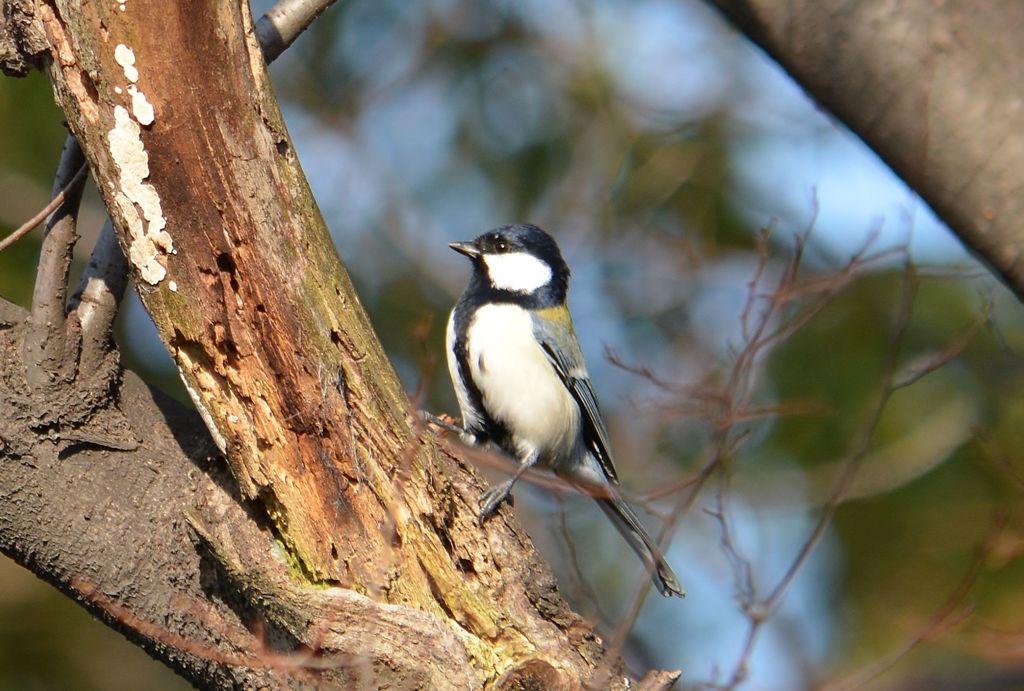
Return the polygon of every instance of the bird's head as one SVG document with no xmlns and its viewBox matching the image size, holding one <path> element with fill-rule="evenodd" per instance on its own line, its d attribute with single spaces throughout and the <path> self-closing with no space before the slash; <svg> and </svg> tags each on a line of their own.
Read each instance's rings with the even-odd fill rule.
<svg viewBox="0 0 1024 691">
<path fill-rule="evenodd" d="M 525 296 L 546 294 L 551 299 L 559 302 L 564 301 L 570 272 L 554 239 L 539 227 L 527 224 L 501 226 L 484 233 L 471 242 L 456 242 L 449 245 L 451 249 L 469 258 L 473 263 L 476 277 L 483 280 L 489 288 L 504 293 Z"/>
</svg>

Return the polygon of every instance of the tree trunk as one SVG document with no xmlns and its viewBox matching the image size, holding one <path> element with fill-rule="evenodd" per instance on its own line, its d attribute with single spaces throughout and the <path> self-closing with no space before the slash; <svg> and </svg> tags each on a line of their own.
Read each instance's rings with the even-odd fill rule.
<svg viewBox="0 0 1024 691">
<path fill-rule="evenodd" d="M 104 406 L 89 418 L 88 426 L 40 424 L 38 402 L 17 393 L 28 388 L 18 368 L 7 367 L 0 380 L 3 403 L 0 478 L 0 549 L 78 600 L 98 616 L 198 686 L 208 688 L 307 686 L 426 688 L 480 688 L 482 680 L 470 658 L 465 639 L 450 621 L 410 606 L 389 604 L 343 588 L 315 586 L 298 577 L 258 507 L 244 501 L 198 415 L 141 383 L 131 372 L 115 382 Z M 29 328 L 22 310 L 0 300 L 0 355 L 5 363 L 17 363 L 24 332 Z M 523 577 L 540 581 L 532 595 L 572 630 L 577 620 L 561 608 L 550 575 L 531 553 L 518 550 L 532 562 Z M 459 481 L 447 483 L 450 501 L 471 500 L 476 491 L 469 474 L 461 472 Z M 579 631 L 592 656 L 600 652 L 583 626 Z M 88 393 L 90 383 L 80 376 L 76 394 Z"/>
<path fill-rule="evenodd" d="M 199 419 L 112 368 L 86 371 L 76 350 L 39 385 L 28 382 L 20 356 L 40 328 L 5 306 L 0 455 L 0 547 L 55 584 L 199 686 L 208 688 L 318 685 L 479 688 L 483 686 L 577 688 L 599 668 L 621 670 L 621 660 L 607 661 L 592 627 L 567 608 L 549 571 L 506 509 L 481 529 L 477 522 L 480 481 L 468 465 L 440 451 L 433 437 L 412 422 L 408 402 L 331 243 L 296 157 L 270 87 L 246 2 L 199 0 L 165 3 L 6 2 L 0 58 L 11 70 L 10 45 L 21 64 L 46 63 L 57 97 L 103 196 L 141 297 L 174 359 L 213 441 L 201 431 Z M 224 454 L 233 480 L 221 471 L 213 444 Z M 55 410 L 55 390 L 74 414 Z M 650 679 L 655 686 L 675 679 L 669 674 Z"/>
<path fill-rule="evenodd" d="M 1024 298 L 1024 192 L 1024 107 L 1019 88 L 1024 81 L 1024 3 L 975 0 L 928 2 L 874 0 L 711 0 L 730 20 L 777 61 L 814 97 L 846 124 L 888 163 L 937 213 L 978 257 L 989 264 L 1020 298 Z"/>
</svg>

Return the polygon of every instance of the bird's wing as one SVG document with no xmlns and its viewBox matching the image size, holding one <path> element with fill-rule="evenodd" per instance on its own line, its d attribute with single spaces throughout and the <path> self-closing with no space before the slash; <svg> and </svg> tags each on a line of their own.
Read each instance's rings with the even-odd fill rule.
<svg viewBox="0 0 1024 691">
<path fill-rule="evenodd" d="M 617 472 L 613 463 L 607 433 L 575 333 L 570 313 L 565 306 L 538 310 L 533 320 L 534 334 L 559 377 L 578 405 L 581 415 L 581 424 L 587 446 L 600 463 L 605 474 L 611 481 L 618 483 Z"/>
</svg>

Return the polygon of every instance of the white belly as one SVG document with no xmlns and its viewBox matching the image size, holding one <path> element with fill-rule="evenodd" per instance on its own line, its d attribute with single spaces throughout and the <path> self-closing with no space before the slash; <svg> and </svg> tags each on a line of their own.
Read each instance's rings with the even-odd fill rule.
<svg viewBox="0 0 1024 691">
<path fill-rule="evenodd" d="M 468 328 L 469 362 L 471 374 L 482 394 L 484 406 L 490 415 L 509 429 L 518 442 L 520 456 L 524 457 L 534 451 L 539 451 L 542 464 L 558 463 L 572 449 L 579 423 L 578 407 L 533 336 L 532 320 L 528 312 L 515 305 L 488 305 L 477 310 Z"/>
</svg>

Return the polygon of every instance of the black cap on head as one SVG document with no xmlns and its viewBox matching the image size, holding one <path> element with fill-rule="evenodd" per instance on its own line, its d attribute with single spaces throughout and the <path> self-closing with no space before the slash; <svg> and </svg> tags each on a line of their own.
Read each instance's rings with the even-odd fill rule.
<svg viewBox="0 0 1024 691">
<path fill-rule="evenodd" d="M 526 252 L 543 260 L 550 265 L 556 274 L 564 272 L 567 277 L 569 270 L 554 239 L 542 229 L 532 224 L 510 224 L 494 228 L 476 238 L 472 243 L 482 254 L 491 254 L 519 252 Z"/>
</svg>

